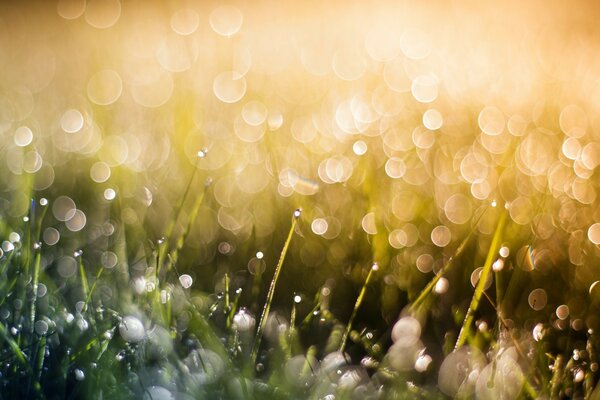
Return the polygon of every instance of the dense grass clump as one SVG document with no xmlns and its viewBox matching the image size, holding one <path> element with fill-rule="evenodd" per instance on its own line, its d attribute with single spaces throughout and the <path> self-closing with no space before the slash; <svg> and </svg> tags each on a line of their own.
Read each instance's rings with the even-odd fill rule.
<svg viewBox="0 0 600 400">
<path fill-rule="evenodd" d="M 600 198 L 600 132 L 596 6 L 582 13 L 570 5 L 487 5 L 324 2 L 320 4 L 145 2 L 110 0 L 64 1 L 0 5 L 0 399 L 400 399 L 411 398 L 543 399 L 600 397 L 597 351 L 600 344 Z"/>
</svg>

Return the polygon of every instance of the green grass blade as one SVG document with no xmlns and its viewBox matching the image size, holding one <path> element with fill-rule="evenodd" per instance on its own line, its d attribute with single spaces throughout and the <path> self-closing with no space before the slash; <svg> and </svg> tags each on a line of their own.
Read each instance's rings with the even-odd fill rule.
<svg viewBox="0 0 600 400">
<path fill-rule="evenodd" d="M 287 237 L 280 255 L 280 257 L 274 273 L 273 279 L 271 281 L 265 304 L 263 308 L 262 313 L 256 334 L 251 354 L 252 363 L 255 363 L 262 337 L 262 332 L 266 324 L 271 305 L 273 298 L 274 292 L 282 267 L 288 249 L 301 212 L 298 208 L 294 213 L 291 226 L 288 233 Z"/>
<path fill-rule="evenodd" d="M 85 303 L 83 309 L 86 310 L 91 300 L 92 295 L 96 287 L 98 281 L 102 274 L 104 270 L 104 267 L 101 267 L 98 272 L 94 281 L 86 297 Z"/>
<path fill-rule="evenodd" d="M 195 201 L 189 216 L 187 222 L 185 229 L 177 241 L 175 249 L 174 249 L 169 253 L 169 257 L 167 263 L 167 272 L 171 270 L 172 266 L 177 263 L 179 253 L 183 247 L 184 244 L 198 215 L 205 196 L 205 190 L 203 190 L 201 194 L 197 197 Z"/>
<path fill-rule="evenodd" d="M 179 200 L 175 207 L 175 214 L 169 223 L 165 232 L 165 237 L 170 238 L 172 234 L 182 211 L 183 206 L 187 198 L 192 186 L 192 184 L 197 173 L 198 166 L 196 165 L 186 185 L 183 196 Z"/>
<path fill-rule="evenodd" d="M 348 322 L 339 347 L 339 351 L 343 354 L 347 341 L 348 337 L 351 331 L 353 323 L 359 308 L 364 298 L 366 291 L 367 287 L 371 280 L 373 275 L 378 269 L 377 263 L 374 263 L 370 269 L 363 285 L 355 303 L 352 313 Z"/>
<path fill-rule="evenodd" d="M 41 251 L 37 249 L 35 257 L 33 272 L 32 285 L 33 296 L 32 296 L 30 312 L 30 334 L 32 335 L 34 330 L 34 326 L 36 317 L 36 306 L 37 296 L 39 281 L 39 275 L 41 260 Z"/>
<path fill-rule="evenodd" d="M 84 296 L 87 299 L 89 295 L 89 285 L 86 272 L 85 269 L 82 258 L 82 257 L 81 253 L 78 258 L 79 258 L 79 270 L 82 284 L 82 288 Z"/>
<path fill-rule="evenodd" d="M 460 244 L 452 256 L 448 260 L 442 268 L 426 286 L 415 300 L 410 307 L 410 311 L 413 312 L 417 311 L 422 306 L 429 295 L 431 294 L 437 283 L 453 266 L 457 259 L 462 255 L 471 239 L 474 235 L 476 229 L 479 222 L 487 210 L 486 208 L 477 218 L 474 223 L 473 228 Z"/>
<path fill-rule="evenodd" d="M 470 327 L 472 324 L 474 319 L 474 315 L 478 308 L 481 298 L 483 294 L 488 277 L 491 272 L 494 259 L 500 246 L 502 235 L 507 218 L 507 212 L 502 212 L 499 219 L 492 241 L 489 248 L 483 269 L 464 320 L 456 343 L 455 348 L 458 348 L 465 344 L 468 336 Z"/>
</svg>

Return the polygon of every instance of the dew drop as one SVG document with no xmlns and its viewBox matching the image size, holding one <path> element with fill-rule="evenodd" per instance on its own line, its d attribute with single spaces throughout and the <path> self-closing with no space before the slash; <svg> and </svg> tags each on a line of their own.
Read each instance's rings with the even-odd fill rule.
<svg viewBox="0 0 600 400">
<path fill-rule="evenodd" d="M 187 274 L 184 274 L 179 277 L 179 280 L 183 288 L 187 289 L 191 287 L 193 282 L 193 280 L 191 276 Z"/>
<path fill-rule="evenodd" d="M 442 294 L 446 293 L 449 287 L 449 282 L 445 277 L 441 277 L 436 283 L 436 284 L 434 288 L 434 292 L 437 294 Z"/>
<path fill-rule="evenodd" d="M 244 308 L 241 308 L 235 315 L 233 318 L 232 324 L 234 328 L 241 332 L 246 332 L 250 331 L 254 328 L 255 324 L 255 317 Z"/>
<path fill-rule="evenodd" d="M 78 381 L 82 381 L 85 379 L 85 375 L 83 371 L 80 369 L 75 369 L 74 372 L 75 379 Z"/>
<path fill-rule="evenodd" d="M 544 336 L 545 333 L 543 324 L 541 323 L 537 323 L 533 329 L 532 334 L 533 339 L 538 342 L 542 340 Z"/>
<path fill-rule="evenodd" d="M 139 318 L 132 316 L 125 316 L 119 324 L 119 332 L 122 338 L 126 341 L 131 343 L 135 343 L 139 342 L 144 339 L 145 335 L 145 329 L 143 324 Z"/>
<path fill-rule="evenodd" d="M 46 334 L 49 328 L 48 324 L 46 321 L 42 320 L 39 320 L 35 322 L 34 327 L 35 332 L 39 335 L 42 336 Z"/>
</svg>

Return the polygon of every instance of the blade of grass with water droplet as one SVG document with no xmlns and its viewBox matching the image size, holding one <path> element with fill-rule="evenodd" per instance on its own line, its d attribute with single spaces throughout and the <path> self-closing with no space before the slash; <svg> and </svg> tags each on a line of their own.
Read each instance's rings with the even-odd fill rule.
<svg viewBox="0 0 600 400">
<path fill-rule="evenodd" d="M 348 322 L 344 333 L 342 337 L 339 349 L 340 352 L 343 353 L 345 348 L 348 337 L 352 328 L 354 320 L 366 293 L 367 287 L 370 282 L 375 271 L 377 271 L 377 264 L 373 264 L 368 273 L 367 276 L 355 303 L 352 313 Z"/>
<path fill-rule="evenodd" d="M 498 223 L 490 245 L 482 271 L 466 315 L 461 328 L 455 347 L 458 348 L 465 344 L 469 334 L 469 331 L 474 319 L 474 315 L 477 310 L 487 282 L 488 277 L 491 271 L 494 258 L 500 246 L 502 235 L 507 218 L 507 212 L 501 212 Z"/>
<path fill-rule="evenodd" d="M 251 360 L 255 364 L 262 337 L 262 333 L 266 324 L 271 305 L 273 298 L 274 292 L 290 243 L 300 215 L 298 210 L 296 210 L 293 215 L 291 227 L 290 228 L 278 261 L 267 295 L 266 301 L 263 308 L 259 324 L 257 330 L 251 354 Z"/>
<path fill-rule="evenodd" d="M 33 263 L 32 290 L 33 293 L 30 308 L 30 334 L 33 334 L 36 315 L 36 308 L 37 294 L 39 282 L 39 278 L 41 263 L 41 247 L 36 249 L 36 252 Z M 35 225 L 33 234 L 35 243 L 38 243 L 41 230 L 41 225 L 48 209 L 48 207 L 43 207 L 40 216 L 37 220 L 31 221 Z M 32 220 L 35 218 L 35 200 L 32 199 L 32 208 L 30 212 Z"/>
<path fill-rule="evenodd" d="M 79 269 L 82 286 L 83 294 L 85 299 L 86 298 L 87 299 L 89 295 L 89 285 L 88 281 L 87 276 L 83 262 L 83 258 L 80 254 L 79 259 Z"/>
<path fill-rule="evenodd" d="M 39 280 L 39 275 L 41 260 L 41 252 L 37 251 L 35 256 L 34 263 L 32 283 L 32 290 L 33 292 L 30 309 L 30 334 L 33 335 L 36 316 L 36 307 L 37 295 Z"/>
<path fill-rule="evenodd" d="M 422 307 L 425 301 L 432 292 L 438 282 L 453 266 L 458 258 L 462 255 L 471 239 L 474 235 L 479 222 L 487 210 L 486 208 L 476 219 L 470 232 L 463 240 L 457 248 L 452 256 L 447 261 L 442 268 L 424 288 L 416 299 L 412 303 L 410 307 L 410 312 L 416 312 Z"/>
<path fill-rule="evenodd" d="M 101 267 L 96 275 L 94 282 L 91 287 L 86 298 L 85 303 L 83 309 L 86 310 L 91 300 L 92 295 L 101 276 L 104 270 L 104 267 Z"/>
</svg>

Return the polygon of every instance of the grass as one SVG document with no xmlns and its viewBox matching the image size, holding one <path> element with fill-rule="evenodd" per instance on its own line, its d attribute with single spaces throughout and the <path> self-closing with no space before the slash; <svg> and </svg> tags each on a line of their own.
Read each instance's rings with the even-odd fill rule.
<svg viewBox="0 0 600 400">
<path fill-rule="evenodd" d="M 52 288 L 52 279 L 40 265 L 45 247 L 37 245 L 39 233 L 33 235 L 31 256 L 18 249 L 22 244 L 17 242 L 13 251 L 5 252 L 2 289 L 13 304 L 11 315 L 29 315 L 11 332 L 11 324 L 0 324 L 0 336 L 5 346 L 1 363 L 6 393 L 28 397 L 47 397 L 59 392 L 68 397 L 116 396 L 121 398 L 159 395 L 155 386 L 164 385 L 171 390 L 184 390 L 196 396 L 255 398 L 267 395 L 277 398 L 316 396 L 323 390 L 317 379 L 327 370 L 327 350 L 340 355 L 350 390 L 339 383 L 335 392 L 343 398 L 350 396 L 364 382 L 355 363 L 357 354 L 363 354 L 362 362 L 372 379 L 379 378 L 386 397 L 411 396 L 423 397 L 443 396 L 429 385 L 435 373 L 417 374 L 397 369 L 386 353 L 390 333 L 366 334 L 364 321 L 355 326 L 366 300 L 373 297 L 368 287 L 380 284 L 375 279 L 376 263 L 369 271 L 358 293 L 349 317 L 345 323 L 329 311 L 321 290 L 307 310 L 294 292 L 289 323 L 283 318 L 280 326 L 271 312 L 278 284 L 294 233 L 301 219 L 300 213 L 296 210 L 281 250 L 256 327 L 252 315 L 248 314 L 248 324 L 232 323 L 245 312 L 240 303 L 241 288 L 232 293 L 232 279 L 228 272 L 224 274 L 223 291 L 213 302 L 207 297 L 198 297 L 180 283 L 177 253 L 183 249 L 191 227 L 188 221 L 172 251 L 161 243 L 154 250 L 155 286 L 144 288 L 140 294 L 132 293 L 132 303 L 113 310 L 103 305 L 97 292 L 105 279 L 118 279 L 118 275 L 101 265 L 95 275 L 88 276 L 85 253 L 76 251 L 76 273 L 66 281 L 68 287 L 80 290 L 82 301 L 72 312 L 60 298 L 51 308 L 40 307 L 38 295 L 17 308 L 18 301 L 38 292 L 41 284 L 46 288 Z M 503 315 L 507 314 L 491 298 L 485 283 L 490 275 L 496 275 L 496 294 L 501 292 L 498 284 L 510 285 L 510 278 L 500 281 L 492 268 L 507 229 L 507 212 L 501 210 L 486 253 L 482 271 L 460 324 L 454 352 L 464 346 L 487 346 L 501 353 L 507 346 L 516 348 L 521 360 L 529 350 L 523 336 Z M 568 383 L 568 373 L 582 367 L 571 359 L 565 366 L 563 353 L 558 353 L 551 364 L 551 358 L 541 356 L 538 360 L 553 366 L 549 381 L 531 365 L 532 372 L 524 374 L 521 397 L 537 398 L 541 392 L 553 397 L 574 387 Z M 408 306 L 409 315 L 417 316 L 423 325 L 436 307 L 434 288 L 441 277 L 460 273 L 449 266 L 463 262 L 473 236 L 471 232 L 456 248 L 453 254 Z M 497 318 L 490 336 L 473 325 L 481 311 L 484 297 L 493 308 Z M 143 340 L 131 339 L 119 332 L 126 315 L 134 315 L 144 327 Z M 594 373 L 589 368 L 586 372 L 584 394 L 591 395 L 594 385 Z M 156 385 L 147 373 L 158 365 L 164 375 Z M 190 218 L 196 218 L 203 194 L 193 202 Z M 26 273 L 30 274 L 30 286 L 19 290 L 19 282 Z M 509 333 L 510 342 L 501 341 L 502 331 Z M 421 383 L 400 384 L 410 377 Z M 587 346 L 589 353 L 595 344 L 589 337 Z M 189 365 L 189 357 L 197 357 L 197 364 Z M 159 338 L 153 332 L 157 330 L 163 332 Z M 320 369 L 314 364 L 321 357 Z M 180 386 L 191 379 L 191 386 Z M 59 294 L 62 290 L 55 286 L 54 293 Z M 170 265 L 159 273 L 162 264 Z M 282 369 L 275 367 L 281 363 L 286 366 Z M 266 336 L 269 345 L 263 345 Z"/>
<path fill-rule="evenodd" d="M 32 8 L 0 5 L 11 40 L 1 41 L 0 159 L 0 398 L 73 399 L 292 399 L 597 398 L 598 390 L 600 216 L 598 174 L 600 148 L 590 79 L 567 79 L 593 62 L 587 36 L 580 46 L 548 38 L 557 48 L 586 54 L 549 61 L 541 43 L 528 41 L 548 32 L 537 25 L 538 15 L 522 24 L 531 30 L 506 42 L 469 46 L 471 38 L 485 39 L 496 19 L 475 14 L 446 26 L 459 12 L 422 12 L 434 21 L 430 38 L 408 7 L 396 16 L 391 5 L 374 17 L 360 7 L 333 4 L 309 10 L 325 19 L 318 21 L 298 8 L 287 17 L 287 8 L 220 7 L 208 3 L 179 10 L 175 5 L 123 5 L 118 24 L 103 29 L 88 4 L 80 15 L 62 2 Z M 461 48 L 491 49 L 488 61 L 479 51 L 464 53 Z M 463 31 L 467 18 L 483 28 Z M 579 38 L 580 30 L 566 30 L 565 38 Z M 294 21 L 292 28 L 271 20 Z"/>
</svg>

